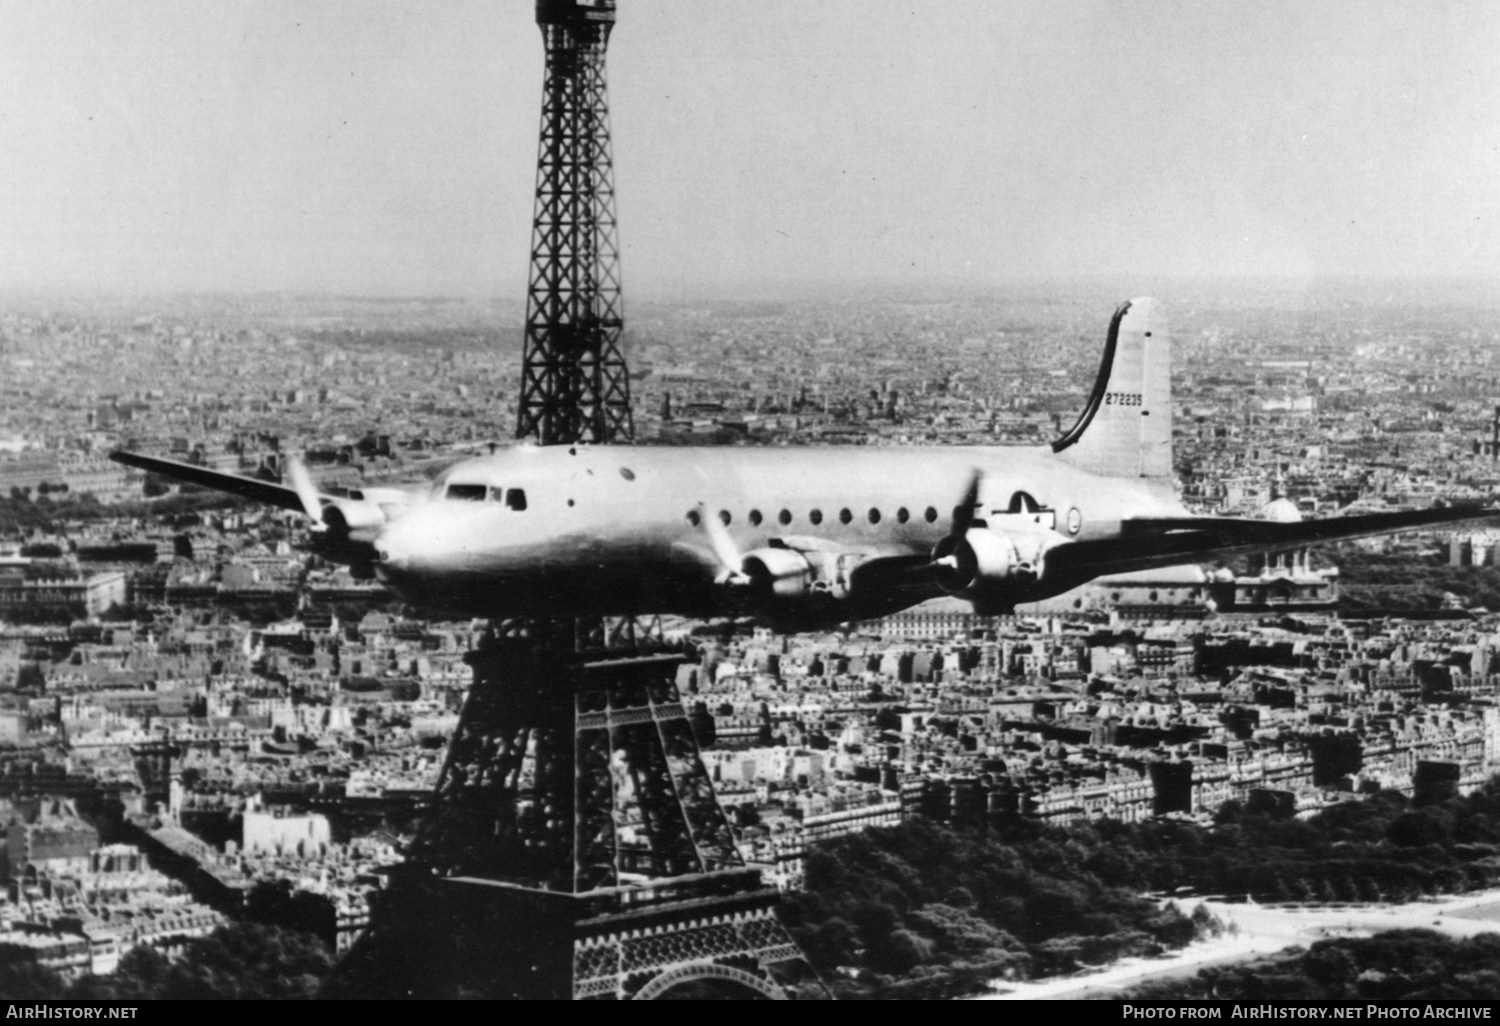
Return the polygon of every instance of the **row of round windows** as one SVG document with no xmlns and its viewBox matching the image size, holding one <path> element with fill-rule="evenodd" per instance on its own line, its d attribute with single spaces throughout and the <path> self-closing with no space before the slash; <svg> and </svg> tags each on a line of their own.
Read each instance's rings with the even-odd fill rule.
<svg viewBox="0 0 1500 1026">
<path fill-rule="evenodd" d="M 776 516 L 776 522 L 782 526 L 790 526 L 795 518 L 791 511 L 782 508 Z M 748 512 L 747 518 L 750 526 L 759 526 L 766 520 L 760 510 L 753 509 Z M 884 517 L 880 509 L 871 507 L 864 516 L 871 525 L 880 523 Z M 899 507 L 894 515 L 898 523 L 905 524 L 913 518 L 913 514 L 905 507 Z M 811 509 L 807 515 L 807 520 L 815 527 L 824 521 L 824 515 L 820 509 Z M 850 524 L 855 518 L 854 514 L 848 507 L 838 511 L 837 519 L 842 524 Z M 939 515 L 936 508 L 929 506 L 920 514 L 927 523 L 935 523 Z M 685 517 L 692 526 L 699 526 L 701 519 L 699 510 L 689 510 Z M 726 526 L 732 525 L 734 518 L 728 510 L 720 510 L 717 517 Z"/>
</svg>

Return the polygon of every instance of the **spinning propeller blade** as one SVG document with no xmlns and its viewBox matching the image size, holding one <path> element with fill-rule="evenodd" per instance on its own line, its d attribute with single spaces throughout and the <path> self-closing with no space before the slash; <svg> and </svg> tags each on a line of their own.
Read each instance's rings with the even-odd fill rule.
<svg viewBox="0 0 1500 1026">
<path fill-rule="evenodd" d="M 974 514 L 979 502 L 979 494 L 983 476 L 981 471 L 976 469 L 972 475 L 959 505 L 955 509 L 951 534 L 961 537 L 972 525 L 975 518 Z"/>
<path fill-rule="evenodd" d="M 324 527 L 322 507 L 316 487 L 306 466 L 300 456 L 289 456 L 287 462 L 287 475 L 289 483 L 296 493 L 304 512 L 316 527 Z"/>
<path fill-rule="evenodd" d="M 971 476 L 960 503 L 954 508 L 952 526 L 949 535 L 935 547 L 928 569 L 937 572 L 957 570 L 958 562 L 955 553 L 959 543 L 973 525 L 983 477 L 982 472 L 976 469 Z"/>
<path fill-rule="evenodd" d="M 725 572 L 721 580 L 731 583 L 746 583 L 749 579 L 743 572 L 743 557 L 729 533 L 725 524 L 715 515 L 709 512 L 704 503 L 698 503 L 699 522 L 707 536 L 713 552 Z"/>
</svg>

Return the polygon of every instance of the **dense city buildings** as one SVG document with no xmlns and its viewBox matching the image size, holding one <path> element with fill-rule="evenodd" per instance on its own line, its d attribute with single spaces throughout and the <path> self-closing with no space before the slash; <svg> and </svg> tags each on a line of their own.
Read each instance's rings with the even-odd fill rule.
<svg viewBox="0 0 1500 1026">
<path fill-rule="evenodd" d="M 327 488 L 421 477 L 506 439 L 515 417 L 519 338 L 511 305 L 271 298 L 82 305 L 13 301 L 0 316 L 0 817 L 3 827 L 0 950 L 72 976 L 107 972 L 133 946 L 174 947 L 236 916 L 310 929 L 340 951 L 358 937 L 432 790 L 472 672 L 465 660 L 489 626 L 418 619 L 381 589 L 307 553 L 305 519 L 165 483 L 103 459 L 122 446 L 275 480 L 287 454 L 303 454 Z M 679 679 L 717 796 L 735 824 L 744 856 L 780 888 L 798 887 L 807 844 L 918 815 L 963 825 L 1025 815 L 1056 823 L 1169 816 L 1208 822 L 1228 801 L 1294 815 L 1392 788 L 1421 803 L 1477 787 L 1500 761 L 1500 607 L 1479 598 L 1497 546 L 1488 532 L 1415 535 L 1104 579 L 1005 617 L 977 617 L 965 603 L 939 602 L 828 634 L 785 636 L 744 626 L 666 625 L 692 654 Z M 1281 519 L 1489 497 L 1500 477 L 1493 438 L 1500 311 L 1448 290 L 1365 303 L 1356 293 L 1300 294 L 1196 284 L 1174 297 L 1177 472 L 1195 509 Z M 637 305 L 628 337 L 639 432 L 657 444 L 857 445 L 1045 443 L 1073 421 L 1092 378 L 1113 297 L 1088 289 L 1012 289 L 986 295 L 878 294 Z M 1434 576 L 1434 599 L 1391 616 L 1345 568 L 1380 558 Z"/>
</svg>

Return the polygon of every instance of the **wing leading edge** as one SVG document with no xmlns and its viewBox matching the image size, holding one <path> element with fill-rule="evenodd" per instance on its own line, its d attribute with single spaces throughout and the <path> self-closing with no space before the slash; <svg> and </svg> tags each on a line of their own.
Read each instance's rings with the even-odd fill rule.
<svg viewBox="0 0 1500 1026">
<path fill-rule="evenodd" d="M 122 451 L 110 453 L 110 460 L 179 480 L 235 495 L 253 501 L 294 511 L 303 511 L 303 505 L 294 489 L 284 485 L 215 470 L 194 464 Z"/>
<path fill-rule="evenodd" d="M 1500 520 L 1500 508 L 1451 507 L 1438 509 L 1410 510 L 1295 522 L 1284 522 L 1231 518 L 1143 518 L 1123 520 L 1118 538 L 1077 542 L 1054 549 L 1048 556 L 1049 567 L 1056 573 L 1090 578 L 1111 574 L 1160 568 L 1208 559 L 1290 548 L 1313 543 L 1373 536 L 1422 527 Z"/>
</svg>

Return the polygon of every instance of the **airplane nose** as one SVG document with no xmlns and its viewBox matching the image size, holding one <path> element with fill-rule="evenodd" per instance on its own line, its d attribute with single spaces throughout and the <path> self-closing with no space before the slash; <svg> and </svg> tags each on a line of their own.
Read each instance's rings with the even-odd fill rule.
<svg viewBox="0 0 1500 1026">
<path fill-rule="evenodd" d="M 395 571 L 403 571 L 409 568 L 411 563 L 412 549 L 408 532 L 401 532 L 396 525 L 391 525 L 382 530 L 373 541 L 377 564 Z"/>
<path fill-rule="evenodd" d="M 471 511 L 466 508 L 454 509 L 417 509 L 386 525 L 373 539 L 375 575 L 400 598 L 416 605 L 432 607 L 444 605 L 457 583 L 473 572 L 469 560 L 475 532 L 484 525 L 474 523 Z"/>
<path fill-rule="evenodd" d="M 440 561 L 446 550 L 440 525 L 427 523 L 432 518 L 419 510 L 400 519 L 387 523 L 374 538 L 375 566 L 378 575 L 400 590 L 408 590 L 413 578 L 423 576 L 434 567 L 434 561 Z"/>
<path fill-rule="evenodd" d="M 461 570 L 466 548 L 465 523 L 454 519 L 453 511 L 420 509 L 387 524 L 374 537 L 375 569 L 380 576 L 398 590 L 406 591 L 437 576 Z"/>
<path fill-rule="evenodd" d="M 374 538 L 375 560 L 373 567 L 377 579 L 405 602 L 418 602 L 421 598 L 418 576 L 413 573 L 412 546 L 396 531 L 389 526 Z"/>
</svg>

